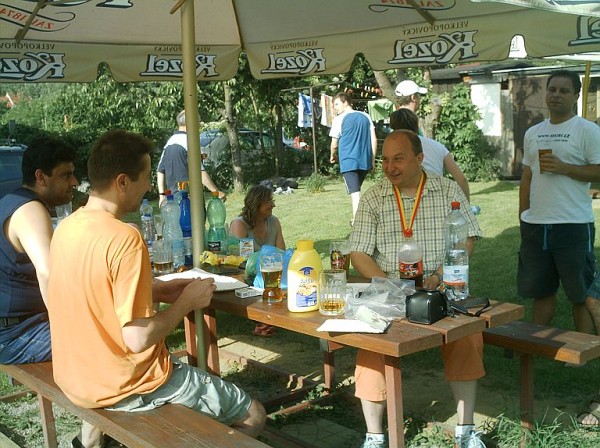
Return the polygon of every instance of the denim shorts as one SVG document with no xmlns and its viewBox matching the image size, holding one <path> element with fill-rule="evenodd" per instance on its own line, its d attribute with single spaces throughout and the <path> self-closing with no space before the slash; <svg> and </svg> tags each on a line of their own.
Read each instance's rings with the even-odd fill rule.
<svg viewBox="0 0 600 448">
<path fill-rule="evenodd" d="M 346 186 L 348 194 L 359 192 L 364 181 L 368 173 L 368 170 L 354 170 L 342 173 Z"/>
<path fill-rule="evenodd" d="M 521 235 L 521 241 L 517 279 L 519 296 L 530 298 L 541 298 L 550 296 L 556 293 L 560 282 L 569 300 L 576 305 L 584 303 L 587 292 L 594 278 L 596 264 L 593 248 L 595 231 L 593 223 L 575 224 L 532 224 L 521 221 L 520 225 Z"/>
<path fill-rule="evenodd" d="M 0 328 L 0 364 L 21 364 L 42 362 L 51 360 L 51 345 L 50 326 L 47 313 L 39 313 L 18 324 L 7 327 Z"/>
<path fill-rule="evenodd" d="M 133 395 L 106 409 L 111 410 L 129 412 L 148 411 L 169 403 L 180 404 L 212 418 L 226 425 L 241 421 L 247 415 L 252 400 L 249 395 L 233 384 L 225 381 L 200 369 L 181 362 L 172 356 L 173 370 L 167 382 L 151 393 Z"/>
<path fill-rule="evenodd" d="M 587 296 L 589 296 L 596 299 L 600 299 L 600 271 L 597 271 L 593 281 L 587 292 Z"/>
</svg>

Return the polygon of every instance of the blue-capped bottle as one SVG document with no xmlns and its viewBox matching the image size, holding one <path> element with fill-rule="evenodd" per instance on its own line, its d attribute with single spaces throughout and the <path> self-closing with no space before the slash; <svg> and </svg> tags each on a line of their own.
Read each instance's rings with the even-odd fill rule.
<svg viewBox="0 0 600 448">
<path fill-rule="evenodd" d="M 153 263 L 153 245 L 156 239 L 156 231 L 154 222 L 153 209 L 152 205 L 149 203 L 148 199 L 144 198 L 140 207 L 140 213 L 141 229 L 142 235 L 148 249 L 150 257 L 151 263 Z"/>
<path fill-rule="evenodd" d="M 181 202 L 179 203 L 180 211 L 180 216 L 179 221 L 182 232 L 184 247 L 184 263 L 186 267 L 191 267 L 193 264 L 192 234 L 191 215 L 191 205 L 188 192 L 182 189 L 181 194 Z"/>
</svg>

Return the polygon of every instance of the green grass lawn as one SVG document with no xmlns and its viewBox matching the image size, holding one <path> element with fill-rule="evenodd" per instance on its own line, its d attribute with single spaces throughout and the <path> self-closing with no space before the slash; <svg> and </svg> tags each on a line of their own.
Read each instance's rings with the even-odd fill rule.
<svg viewBox="0 0 600 448">
<path fill-rule="evenodd" d="M 516 290 L 517 255 L 520 239 L 518 225 L 518 183 L 499 181 L 471 184 L 471 203 L 482 208 L 478 218 L 485 236 L 477 242 L 471 262 L 471 293 L 499 300 L 526 304 L 526 320 L 531 318 L 530 302 L 519 299 Z M 527 446 L 531 448 L 551 448 L 566 447 L 589 448 L 600 446 L 600 432 L 582 430 L 574 427 L 570 418 L 599 389 L 598 360 L 576 369 L 565 367 L 559 363 L 538 359 L 535 363 L 535 394 L 538 425 Z M 299 239 L 312 239 L 326 266 L 329 266 L 328 251 L 330 240 L 348 237 L 350 233 L 351 203 L 341 179 L 327 182 L 324 193 L 311 194 L 302 186 L 292 195 L 275 195 L 276 206 L 274 213 L 281 221 L 287 247 L 293 247 Z M 504 413 L 505 418 L 491 421 L 487 429 L 489 446 L 513 448 L 519 445 L 518 408 L 518 359 L 506 359 L 502 350 L 486 346 L 485 361 L 487 375 L 481 382 L 479 411 L 495 417 Z M 251 336 L 252 322 L 219 313 L 219 337 L 240 341 L 281 352 L 281 357 L 272 364 L 318 379 L 321 356 L 316 339 L 289 332 L 279 331 L 276 338 L 266 339 Z M 30 398 L 17 403 L 0 403 L 0 431 L 6 433 L 21 446 L 30 447 L 42 446 L 41 429 L 37 423 L 33 424 L 36 402 Z M 426 396 L 428 381 L 443 382 L 439 351 L 432 350 L 402 358 L 405 387 L 421 387 Z M 435 431 L 423 431 L 429 419 L 426 410 L 413 408 L 410 403 L 405 403 L 405 413 L 409 417 L 407 446 L 417 447 L 452 446 L 448 438 Z M 348 421 L 359 433 L 365 430 L 357 407 L 347 406 L 346 414 L 335 403 L 331 406 L 310 411 L 340 424 Z M 227 372 L 227 376 L 256 393 L 259 398 L 272 393 L 267 384 L 274 383 L 251 371 L 245 376 L 238 371 Z M 336 353 L 336 373 L 341 385 L 350 391 L 354 351 L 346 349 Z M 570 307 L 561 293 L 557 315 L 552 325 L 573 330 Z M 228 223 L 241 212 L 244 194 L 230 194 L 226 203 Z M 73 431 L 78 425 L 66 416 L 59 419 L 59 432 Z M 183 345 L 183 331 L 177 330 L 169 339 L 169 345 L 175 349 Z M 15 390 L 2 378 L 0 394 Z M 486 393 L 499 398 L 497 403 L 485 403 Z M 292 418 L 296 421 L 312 416 L 302 413 Z M 134 222 L 139 219 L 135 213 L 126 218 Z M 445 394 L 440 400 L 451 401 L 450 394 Z M 301 357 L 307 365 L 298 366 L 297 361 Z M 329 408 L 337 408 L 329 418 L 327 413 Z M 595 209 L 596 219 L 600 209 Z M 368 181 L 366 188 L 373 183 Z"/>
</svg>

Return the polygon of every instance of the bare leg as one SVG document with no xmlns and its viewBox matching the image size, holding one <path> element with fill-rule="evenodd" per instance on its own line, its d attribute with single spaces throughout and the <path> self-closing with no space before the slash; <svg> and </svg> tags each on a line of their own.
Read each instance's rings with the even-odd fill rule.
<svg viewBox="0 0 600 448">
<path fill-rule="evenodd" d="M 595 334 L 600 335 L 600 299 L 593 298 L 588 296 L 586 299 L 586 305 L 591 316 L 595 330 Z"/>
<path fill-rule="evenodd" d="M 589 308 L 586 303 L 581 304 L 572 304 L 572 310 L 575 327 L 578 332 L 590 334 L 595 334 L 594 323 Z"/>
<path fill-rule="evenodd" d="M 361 399 L 361 404 L 367 428 L 367 433 L 379 434 L 383 434 L 383 418 L 386 406 L 385 401 L 372 401 Z"/>
<path fill-rule="evenodd" d="M 474 424 L 474 413 L 476 398 L 477 380 L 472 380 L 470 381 L 453 381 L 449 382 L 454 397 L 457 404 L 457 409 L 458 425 L 467 425 Z"/>
<path fill-rule="evenodd" d="M 101 448 L 104 441 L 104 435 L 99 429 L 84 421 L 82 421 L 82 427 L 78 437 L 84 447 L 89 448 Z"/>
<path fill-rule="evenodd" d="M 556 294 L 550 296 L 539 298 L 534 299 L 533 310 L 533 317 L 532 321 L 537 324 L 544 325 L 549 325 L 555 313 L 556 303 Z"/>
<path fill-rule="evenodd" d="M 262 404 L 256 400 L 252 400 L 251 406 L 243 420 L 233 423 L 231 427 L 245 434 L 255 438 L 260 434 L 266 421 L 266 412 Z"/>
<path fill-rule="evenodd" d="M 360 199 L 360 192 L 353 192 L 355 193 L 351 193 L 352 206 L 353 214 L 353 219 L 354 219 L 358 206 Z"/>
</svg>

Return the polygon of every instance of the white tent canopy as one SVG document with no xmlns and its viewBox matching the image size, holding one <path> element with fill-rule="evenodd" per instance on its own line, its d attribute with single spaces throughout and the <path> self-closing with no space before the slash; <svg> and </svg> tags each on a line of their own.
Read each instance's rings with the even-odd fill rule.
<svg viewBox="0 0 600 448">
<path fill-rule="evenodd" d="M 220 80 L 232 78 L 237 70 L 239 52 L 246 52 L 253 75 L 258 79 L 347 72 L 356 54 L 363 53 L 374 70 L 506 59 L 511 38 L 518 34 L 524 37 L 528 55 L 538 57 L 598 50 L 600 43 L 600 4 L 596 1 L 507 0 L 503 1 L 469 0 L 403 1 L 369 0 L 194 0 L 195 49 L 195 77 L 200 80 Z M 98 63 L 107 62 L 116 81 L 173 80 L 182 79 L 181 24 L 178 15 L 169 14 L 170 3 L 163 0 L 4 0 L 0 5 L 0 82 L 55 82 L 90 81 L 96 78 Z"/>
</svg>

